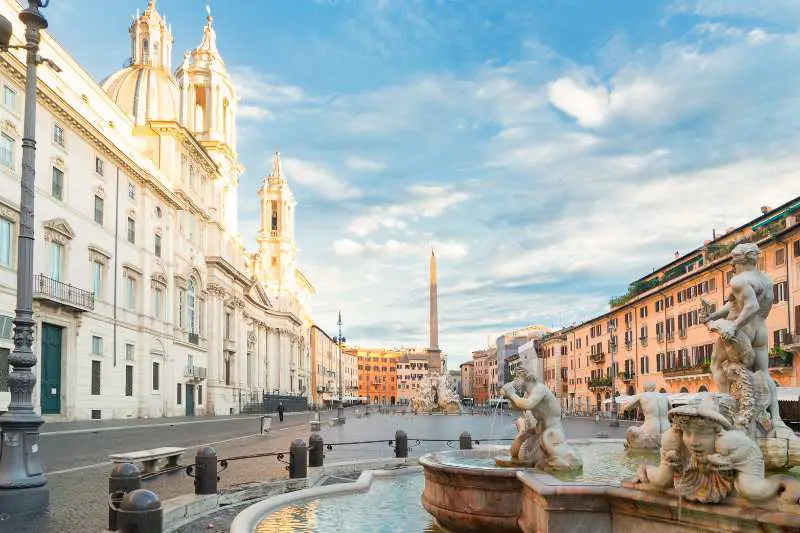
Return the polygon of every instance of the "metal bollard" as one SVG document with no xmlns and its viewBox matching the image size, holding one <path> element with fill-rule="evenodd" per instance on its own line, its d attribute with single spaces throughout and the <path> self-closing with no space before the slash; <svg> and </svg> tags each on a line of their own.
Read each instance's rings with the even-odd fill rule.
<svg viewBox="0 0 800 533">
<path fill-rule="evenodd" d="M 397 430 L 395 436 L 395 454 L 396 458 L 408 458 L 408 440 L 406 432 L 402 430 Z"/>
<path fill-rule="evenodd" d="M 290 479 L 303 478 L 307 478 L 308 454 L 308 448 L 305 441 L 302 439 L 296 439 L 291 443 L 290 448 L 289 469 Z"/>
<path fill-rule="evenodd" d="M 113 468 L 109 477 L 109 500 L 108 513 L 108 530 L 113 531 L 117 531 L 118 519 L 117 509 L 125 494 L 134 490 L 141 488 L 141 473 L 136 465 L 132 463 L 118 463 Z"/>
<path fill-rule="evenodd" d="M 468 431 L 463 431 L 459 438 L 460 450 L 467 450 L 472 449 L 472 440 L 471 435 Z"/>
<path fill-rule="evenodd" d="M 324 459 L 324 443 L 323 438 L 319 432 L 315 432 L 310 435 L 308 443 L 308 466 L 313 467 L 322 467 Z"/>
<path fill-rule="evenodd" d="M 118 513 L 119 533 L 163 533 L 163 508 L 157 493 L 144 489 L 137 489 L 126 494 L 121 501 Z"/>
<path fill-rule="evenodd" d="M 195 457 L 194 479 L 195 491 L 195 495 L 203 495 L 216 494 L 218 485 L 217 464 L 217 454 L 214 448 L 206 445 L 198 450 Z"/>
</svg>

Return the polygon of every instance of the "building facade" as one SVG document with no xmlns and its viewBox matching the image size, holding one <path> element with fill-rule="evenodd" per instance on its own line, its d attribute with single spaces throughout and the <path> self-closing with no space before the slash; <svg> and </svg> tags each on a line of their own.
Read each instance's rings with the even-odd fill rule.
<svg viewBox="0 0 800 533">
<path fill-rule="evenodd" d="M 313 325 L 311 329 L 311 364 L 313 369 L 312 378 L 312 404 L 318 407 L 330 406 L 338 404 L 340 383 L 339 376 L 339 356 L 340 352 L 336 341 L 317 325 Z M 358 357 L 343 347 L 341 353 L 341 375 L 342 401 L 346 404 L 353 404 L 358 398 Z"/>
<path fill-rule="evenodd" d="M 474 361 L 466 361 L 460 365 L 459 369 L 461 374 L 461 387 L 462 385 L 461 394 L 462 398 L 472 398 L 474 395 L 473 385 L 474 385 Z"/>
<path fill-rule="evenodd" d="M 738 242 L 756 242 L 761 249 L 759 268 L 773 279 L 773 305 L 766 322 L 769 330 L 770 375 L 781 386 L 797 387 L 800 340 L 800 198 L 796 198 L 777 208 L 763 208 L 760 216 L 737 228 L 731 228 L 715 239 L 632 283 L 627 294 L 611 300 L 611 311 L 585 322 L 559 331 L 542 341 L 549 385 L 555 386 L 567 376 L 567 409 L 585 412 L 608 409 L 612 395 L 629 395 L 641 392 L 646 382 L 654 382 L 658 390 L 668 393 L 714 391 L 715 385 L 708 369 L 714 338 L 698 318 L 702 298 L 720 308 L 730 291 L 730 280 L 733 274 L 729 253 Z"/>
<path fill-rule="evenodd" d="M 42 67 L 38 71 L 34 305 L 37 387 L 33 400 L 44 415 L 59 419 L 119 418 L 235 413 L 247 399 L 267 390 L 303 395 L 310 393 L 309 308 L 313 288 L 293 262 L 294 212 L 288 185 L 279 173 L 265 180 L 265 189 L 280 180 L 277 205 L 286 209 L 269 235 L 274 246 L 261 245 L 254 254 L 247 254 L 237 227 L 237 191 L 242 168 L 236 153 L 236 91 L 217 48 L 212 17 L 199 32 L 200 44 L 188 53 L 173 74 L 171 59 L 173 36 L 152 1 L 129 28 L 132 55 L 125 67 L 99 84 L 46 32 L 42 32 L 41 53 L 59 65 L 61 72 Z M 12 347 L 11 324 L 15 306 L 24 80 L 24 52 L 12 51 L 0 57 L 0 282 L 0 409 L 8 403 L 7 360 Z M 25 31 L 18 18 L 20 7 L 14 0 L 0 0 L 0 13 L 13 23 L 13 39 L 19 42 Z"/>
<path fill-rule="evenodd" d="M 356 356 L 358 361 L 358 382 L 359 400 L 373 404 L 396 404 L 398 396 L 397 367 L 398 361 L 402 356 L 402 352 L 394 350 L 359 348 L 348 348 L 347 353 Z"/>
<path fill-rule="evenodd" d="M 423 382 L 423 379 L 429 375 L 432 369 L 431 364 L 431 358 L 428 350 L 422 349 L 410 349 L 406 350 L 401 350 L 397 362 L 398 402 L 404 404 L 408 404 L 412 398 L 418 395 Z M 438 364 L 438 353 L 434 358 L 434 364 Z"/>
<path fill-rule="evenodd" d="M 472 384 L 473 396 L 475 405 L 483 405 L 487 403 L 490 397 L 494 397 L 496 386 L 494 381 L 497 366 L 496 359 L 496 350 L 494 347 L 484 350 L 480 350 L 472 352 L 473 371 L 473 380 Z"/>
</svg>

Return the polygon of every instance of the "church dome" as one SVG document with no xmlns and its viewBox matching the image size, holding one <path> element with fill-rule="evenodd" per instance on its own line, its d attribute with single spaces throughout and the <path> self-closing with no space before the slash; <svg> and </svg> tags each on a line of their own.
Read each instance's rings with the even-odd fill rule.
<svg viewBox="0 0 800 533">
<path fill-rule="evenodd" d="M 137 124 L 143 124 L 148 120 L 158 120 L 179 121 L 179 105 L 180 101 L 178 87 L 174 79 L 165 69 L 142 64 L 134 64 L 114 73 L 102 82 L 102 87 L 117 104 L 134 119 Z"/>
</svg>

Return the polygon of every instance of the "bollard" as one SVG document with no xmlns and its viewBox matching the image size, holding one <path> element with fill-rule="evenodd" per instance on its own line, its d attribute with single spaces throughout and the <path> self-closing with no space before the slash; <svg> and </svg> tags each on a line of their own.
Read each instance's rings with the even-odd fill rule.
<svg viewBox="0 0 800 533">
<path fill-rule="evenodd" d="M 163 533 L 163 509 L 158 495 L 151 491 L 144 489 L 137 489 L 126 494 L 121 501 L 118 513 L 119 533 Z"/>
<path fill-rule="evenodd" d="M 308 454 L 308 449 L 306 443 L 301 439 L 295 439 L 290 446 L 289 471 L 290 479 L 303 478 L 307 478 Z"/>
<path fill-rule="evenodd" d="M 118 463 L 113 468 L 109 478 L 109 499 L 110 497 L 108 512 L 108 530 L 113 531 L 117 531 L 118 519 L 117 509 L 125 494 L 134 490 L 141 488 L 141 474 L 137 466 L 132 463 Z"/>
<path fill-rule="evenodd" d="M 460 450 L 468 450 L 472 449 L 472 440 L 471 435 L 468 431 L 463 431 L 459 438 Z"/>
<path fill-rule="evenodd" d="M 308 466 L 313 467 L 322 467 L 324 459 L 324 443 L 323 438 L 320 433 L 316 432 L 311 434 L 308 443 Z"/>
<path fill-rule="evenodd" d="M 408 458 L 408 441 L 406 432 L 402 430 L 397 430 L 395 436 L 395 454 L 396 458 Z"/>
<path fill-rule="evenodd" d="M 214 448 L 206 445 L 198 450 L 195 457 L 194 479 L 195 491 L 195 495 L 203 495 L 216 494 L 218 485 L 217 466 L 217 454 Z"/>
</svg>

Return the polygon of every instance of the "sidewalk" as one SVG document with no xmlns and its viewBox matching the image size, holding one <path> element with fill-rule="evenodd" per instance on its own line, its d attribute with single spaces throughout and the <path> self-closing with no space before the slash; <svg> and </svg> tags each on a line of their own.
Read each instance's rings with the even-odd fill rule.
<svg viewBox="0 0 800 533">
<path fill-rule="evenodd" d="M 85 420 L 66 422 L 46 422 L 41 428 L 40 435 L 75 433 L 85 433 L 107 431 L 119 431 L 129 429 L 155 427 L 164 427 L 188 424 L 222 422 L 249 419 L 258 419 L 264 416 L 270 416 L 277 419 L 277 412 L 266 415 L 255 414 L 245 415 L 203 416 L 192 417 L 190 416 L 147 418 L 110 419 L 96 420 Z M 283 414 L 288 418 L 295 416 L 307 415 L 313 411 L 299 411 Z"/>
</svg>

